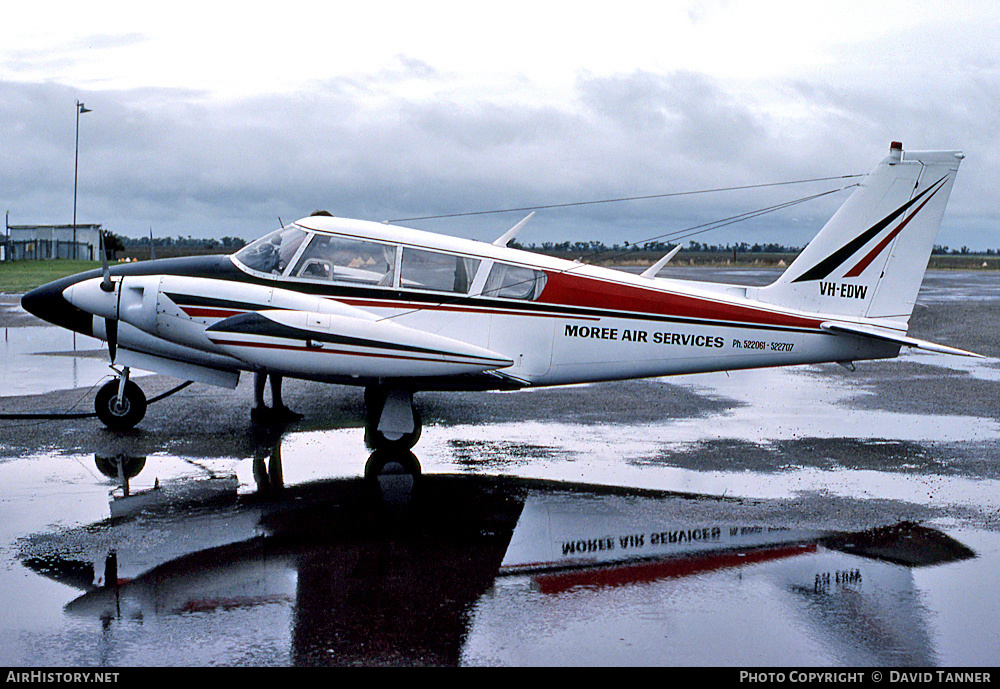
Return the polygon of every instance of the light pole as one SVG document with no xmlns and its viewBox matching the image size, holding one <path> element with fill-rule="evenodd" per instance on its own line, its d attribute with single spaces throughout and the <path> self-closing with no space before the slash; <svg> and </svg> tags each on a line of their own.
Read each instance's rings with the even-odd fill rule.
<svg viewBox="0 0 1000 689">
<path fill-rule="evenodd" d="M 76 101 L 76 141 L 75 150 L 74 183 L 73 216 L 73 258 L 78 259 L 77 230 L 77 192 L 78 170 L 79 146 L 79 128 L 80 114 L 90 112 L 81 101 Z"/>
</svg>

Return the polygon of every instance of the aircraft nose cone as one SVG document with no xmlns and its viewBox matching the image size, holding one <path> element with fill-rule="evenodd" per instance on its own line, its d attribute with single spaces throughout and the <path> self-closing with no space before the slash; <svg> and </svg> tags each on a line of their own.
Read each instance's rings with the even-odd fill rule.
<svg viewBox="0 0 1000 689">
<path fill-rule="evenodd" d="M 63 295 L 63 290 L 80 278 L 70 277 L 49 283 L 28 292 L 21 298 L 21 304 L 24 309 L 33 315 L 48 322 L 83 334 L 93 336 L 93 316 L 79 309 L 68 302 Z"/>
<path fill-rule="evenodd" d="M 62 296 L 62 290 L 55 289 L 52 282 L 29 291 L 22 297 L 21 304 L 24 309 L 33 315 L 44 320 L 52 322 L 54 314 L 58 313 L 62 305 L 69 305 Z"/>
</svg>

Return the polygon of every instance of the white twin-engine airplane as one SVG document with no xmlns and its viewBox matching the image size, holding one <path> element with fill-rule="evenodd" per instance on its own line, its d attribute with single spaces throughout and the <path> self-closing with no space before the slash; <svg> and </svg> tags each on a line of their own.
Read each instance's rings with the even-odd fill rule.
<svg viewBox="0 0 1000 689">
<path fill-rule="evenodd" d="M 413 405 L 413 392 L 432 390 L 495 390 L 729 370 L 896 357 L 902 346 L 970 356 L 970 352 L 907 337 L 908 322 L 963 154 L 954 151 L 906 152 L 894 142 L 887 157 L 872 171 L 783 274 L 769 287 L 750 287 L 656 278 L 663 260 L 640 275 L 515 250 L 506 246 L 523 221 L 491 244 L 383 224 L 315 214 L 258 239 L 231 256 L 193 257 L 118 265 L 54 281 L 23 296 L 23 308 L 47 321 L 107 341 L 112 361 L 123 369 L 97 396 L 97 415 L 111 428 L 129 428 L 140 421 L 146 409 L 145 395 L 128 377 L 129 366 L 234 389 L 242 371 L 366 387 L 368 441 L 375 448 L 412 448 L 422 427 Z"/>
</svg>

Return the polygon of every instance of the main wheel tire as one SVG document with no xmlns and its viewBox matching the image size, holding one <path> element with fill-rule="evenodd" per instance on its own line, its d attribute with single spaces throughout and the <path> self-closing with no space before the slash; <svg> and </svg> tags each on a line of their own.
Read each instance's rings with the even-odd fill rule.
<svg viewBox="0 0 1000 689">
<path fill-rule="evenodd" d="M 380 476 L 395 475 L 409 475 L 415 478 L 421 476 L 421 466 L 413 453 L 407 450 L 376 450 L 370 456 L 365 467 L 365 477 L 371 479 L 376 479 Z"/>
<path fill-rule="evenodd" d="M 422 431 L 422 421 L 419 413 L 415 408 L 413 412 L 414 422 L 414 430 L 396 439 L 387 438 L 382 432 L 378 431 L 377 426 L 378 419 L 369 418 L 365 428 L 365 444 L 374 451 L 408 451 L 416 445 L 420 438 Z"/>
<path fill-rule="evenodd" d="M 138 385 L 130 381 L 126 382 L 122 401 L 119 406 L 118 398 L 119 381 L 113 380 L 104 385 L 97 394 L 95 400 L 95 408 L 98 418 L 109 428 L 113 430 L 126 430 L 132 428 L 141 421 L 145 414 L 147 406 L 146 397 Z"/>
</svg>

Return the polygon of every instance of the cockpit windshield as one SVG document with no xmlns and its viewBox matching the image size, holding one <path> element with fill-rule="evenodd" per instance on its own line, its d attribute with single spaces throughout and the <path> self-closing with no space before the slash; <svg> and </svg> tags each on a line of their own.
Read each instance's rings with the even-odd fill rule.
<svg viewBox="0 0 1000 689">
<path fill-rule="evenodd" d="M 282 274 L 308 233 L 295 225 L 289 225 L 249 244 L 235 254 L 235 259 L 251 270 L 278 275 Z"/>
<path fill-rule="evenodd" d="M 306 249 L 301 253 L 291 274 L 292 278 L 389 286 L 393 284 L 396 250 L 394 246 L 355 238 L 332 235 L 314 234 Z"/>
</svg>

